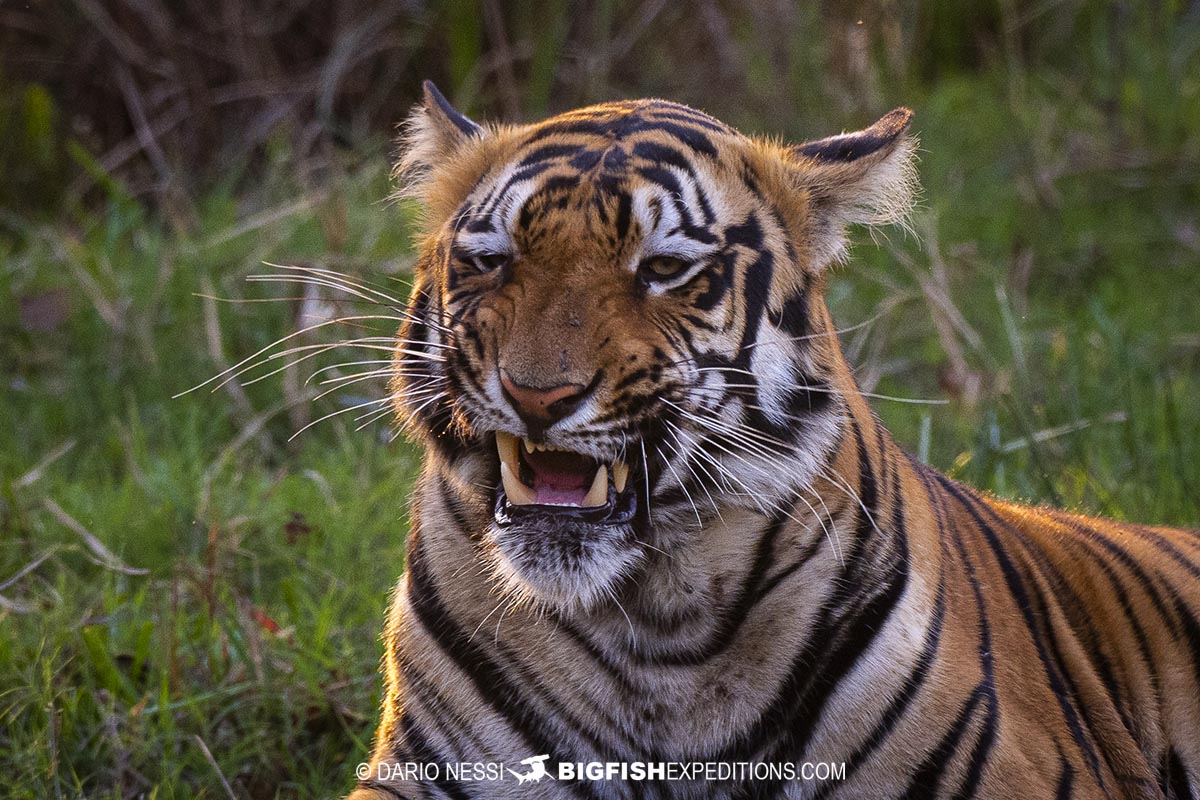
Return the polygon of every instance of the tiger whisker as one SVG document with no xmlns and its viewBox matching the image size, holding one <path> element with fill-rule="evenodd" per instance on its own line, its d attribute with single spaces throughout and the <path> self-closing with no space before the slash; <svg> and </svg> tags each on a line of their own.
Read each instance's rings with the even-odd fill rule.
<svg viewBox="0 0 1200 800">
<path fill-rule="evenodd" d="M 389 402 L 391 398 L 386 397 L 362 402 L 345 408 L 339 409 L 324 415 L 306 424 L 290 436 L 288 440 L 290 442 L 308 429 L 321 422 L 339 415 L 360 410 L 367 407 Z"/>
<path fill-rule="evenodd" d="M 713 427 L 728 436 L 741 438 L 749 445 L 756 439 L 759 444 L 775 446 L 789 452 L 798 452 L 799 448 L 797 444 L 785 441 L 772 437 L 755 429 L 744 426 L 734 426 L 724 420 L 714 417 L 708 417 L 696 414 L 664 398 L 663 402 L 672 407 L 684 417 L 700 425 Z M 766 456 L 775 455 L 759 448 L 755 453 Z"/>
<path fill-rule="evenodd" d="M 177 398 L 208 385 L 216 381 L 222 381 L 212 389 L 215 391 L 233 378 L 225 378 L 242 367 L 286 341 L 329 325 L 342 323 L 347 319 L 355 319 L 355 317 L 328 320 L 305 327 L 283 337 L 262 348 L 253 354 L 204 381 L 188 389 L 173 396 L 173 398 Z"/>
<path fill-rule="evenodd" d="M 355 372 L 324 378 L 316 383 L 322 386 L 345 381 L 359 377 L 395 377 L 398 371 L 389 367 L 383 367 L 360 372 Z M 429 380 L 448 381 L 445 376 L 426 375 L 422 376 Z M 354 363 L 365 364 L 372 362 L 348 362 L 348 364 L 342 364 L 337 366 L 344 367 Z M 305 382 L 310 383 L 316 372 Z"/>
<path fill-rule="evenodd" d="M 402 431 L 408 428 L 416 416 L 425 408 L 432 403 L 437 401 L 439 398 L 447 396 L 444 391 L 435 394 L 415 409 L 411 411 L 402 423 L 398 426 L 398 430 Z"/>
<path fill-rule="evenodd" d="M 699 511 L 689 492 L 687 491 L 685 483 L 676 472 L 669 459 L 665 458 L 660 449 L 656 448 L 659 456 L 674 476 L 679 485 L 681 490 L 693 509 L 696 519 L 699 528 L 703 528 L 703 522 Z"/>
<path fill-rule="evenodd" d="M 363 279 L 356 278 L 346 273 L 325 268 L 300 265 L 284 265 L 263 261 L 264 265 L 290 272 L 296 272 L 320 276 L 332 280 L 338 280 L 345 284 L 376 295 L 386 302 L 403 305 L 402 301 L 385 293 L 368 283 Z"/>
<path fill-rule="evenodd" d="M 905 403 L 931 405 L 946 405 L 950 402 L 945 399 L 917 398 L 894 396 L 877 393 L 859 391 L 860 395 L 867 397 Z M 834 388 L 795 383 L 786 384 L 786 389 L 799 389 L 812 392 L 839 396 L 844 393 Z M 726 367 L 702 367 L 695 370 L 700 373 L 713 372 L 727 372 L 743 374 L 755 377 L 759 377 L 756 373 L 738 368 Z M 739 388 L 758 389 L 762 388 L 761 384 L 738 384 L 724 383 L 725 388 Z M 700 389 L 716 387 L 695 387 Z"/>
<path fill-rule="evenodd" d="M 796 497 L 807 506 L 823 530 L 826 539 L 829 543 L 832 550 L 840 565 L 845 568 L 844 551 L 841 545 L 840 536 L 837 536 L 836 525 L 834 527 L 834 535 L 832 536 L 822 517 L 803 495 L 798 493 Z M 799 520 L 792 517 L 795 522 L 802 524 Z"/>
<path fill-rule="evenodd" d="M 823 468 L 819 474 L 835 486 L 843 491 L 849 499 L 856 503 L 863 512 L 874 530 L 878 533 L 882 534 L 871 513 L 863 502 L 860 495 L 840 476 Z"/>
<path fill-rule="evenodd" d="M 280 283 L 329 288 L 342 292 L 369 304 L 387 308 L 403 316 L 396 319 L 430 327 L 452 335 L 452 330 L 426 319 L 418 317 L 409 312 L 402 301 L 383 295 L 384 301 L 368 296 L 362 292 L 375 292 L 375 290 L 350 282 L 339 282 L 328 277 L 320 275 L 308 275 L 302 276 L 271 274 L 259 274 L 246 277 L 248 282 L 265 283 Z"/>
<path fill-rule="evenodd" d="M 365 359 L 353 361 L 344 362 L 319 368 L 313 371 L 306 380 L 306 384 L 311 383 L 316 377 L 322 373 L 344 368 L 356 366 L 362 366 L 374 364 L 393 364 L 392 359 Z"/>
<path fill-rule="evenodd" d="M 647 458 L 645 440 L 640 439 L 643 465 L 643 475 L 645 484 L 646 496 L 647 523 L 652 525 L 651 510 L 651 494 L 649 480 L 648 460 Z"/>
<path fill-rule="evenodd" d="M 493 644 L 498 647 L 499 643 L 500 628 L 505 615 L 511 610 L 521 605 L 522 599 L 521 595 L 510 596 L 510 601 L 502 612 L 497 622 L 494 633 L 494 639 Z M 530 597 L 526 602 L 532 602 L 534 598 Z"/>
<path fill-rule="evenodd" d="M 707 496 L 718 518 L 724 524 L 725 522 L 720 512 L 718 504 L 712 496 L 704 482 L 696 472 L 692 465 L 691 459 L 687 458 L 685 454 L 681 451 L 682 445 L 675 431 L 669 428 L 668 432 L 675 440 L 678 448 L 670 448 L 670 444 L 666 443 L 669 449 L 674 449 L 675 454 L 681 457 L 683 462 Z M 715 478 L 707 470 L 703 465 L 699 465 L 708 477 L 715 482 Z"/>
<path fill-rule="evenodd" d="M 328 344 L 298 346 L 270 356 L 239 371 L 217 386 L 217 388 L 255 369 L 266 366 L 275 359 L 288 357 L 305 351 L 309 351 L 304 355 L 266 373 L 244 381 L 242 386 L 248 386 L 261 381 L 297 365 L 302 362 L 333 350 L 345 347 L 366 350 L 377 350 L 387 352 L 407 352 L 389 346 L 370 344 L 368 340 L 344 340 L 336 343 Z M 424 360 L 434 362 L 445 362 L 445 358 L 425 355 Z"/>
<path fill-rule="evenodd" d="M 483 618 L 472 632 L 468 639 L 468 645 L 472 642 L 475 636 L 491 616 L 507 602 L 509 602 L 511 598 L 503 596 L 493 609 Z"/>
<path fill-rule="evenodd" d="M 392 409 L 389 406 L 376 411 L 367 413 L 356 418 L 355 421 L 360 423 L 355 427 L 355 431 L 361 431 L 378 421 L 386 417 L 392 413 Z"/>
<path fill-rule="evenodd" d="M 263 265 L 294 274 L 250 276 L 251 279 L 286 279 L 299 283 L 306 281 L 322 283 L 330 288 L 335 288 L 358 297 L 366 301 L 380 305 L 400 307 L 396 311 L 401 311 L 405 303 L 401 300 L 390 295 L 358 279 L 341 272 L 315 267 L 277 264 L 263 261 Z"/>
<path fill-rule="evenodd" d="M 711 455 L 700 449 L 699 453 L 710 459 L 716 469 L 723 474 L 727 479 L 732 481 L 741 487 L 753 501 L 757 509 L 762 513 L 767 513 L 766 509 L 762 506 L 761 502 L 747 485 L 737 476 L 731 473 L 716 461 L 712 459 Z M 749 466 L 754 467 L 739 455 L 723 447 L 719 443 L 709 441 L 732 457 L 736 458 Z M 675 423 L 667 423 L 672 426 Z"/>
<path fill-rule="evenodd" d="M 631 648 L 636 650 L 638 641 L 636 632 L 628 614 L 612 589 L 608 584 L 602 586 L 602 590 L 613 602 L 624 617 L 628 625 L 631 636 Z"/>
<path fill-rule="evenodd" d="M 370 380 L 377 380 L 387 374 L 377 371 L 372 372 L 343 376 L 336 378 L 332 378 L 319 382 L 321 386 L 331 385 L 313 397 L 313 401 L 321 399 L 348 386 Z"/>
<path fill-rule="evenodd" d="M 822 517 L 810 503 L 801 495 L 797 493 L 796 498 L 807 506 L 822 529 L 826 538 L 829 542 L 835 556 L 844 567 L 844 558 L 840 540 L 836 533 L 836 525 L 832 534 L 829 528 Z M 736 481 L 746 491 L 740 495 L 748 497 L 758 505 L 761 511 L 767 511 L 759 503 L 760 498 L 757 493 L 753 493 L 745 484 L 730 473 L 719 462 L 713 461 L 714 466 L 720 471 L 729 479 Z M 799 519 L 784 506 L 778 506 L 772 505 L 770 509 L 777 512 L 783 513 L 798 524 L 805 525 L 803 521 Z M 829 513 L 827 507 L 825 512 Z"/>
</svg>

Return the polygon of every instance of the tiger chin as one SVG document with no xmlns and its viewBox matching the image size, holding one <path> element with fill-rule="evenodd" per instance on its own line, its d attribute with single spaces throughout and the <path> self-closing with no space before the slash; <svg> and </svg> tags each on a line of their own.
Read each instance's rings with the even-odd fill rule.
<svg viewBox="0 0 1200 800">
<path fill-rule="evenodd" d="M 1200 798 L 1200 535 L 1010 504 L 952 481 L 904 452 L 871 412 L 847 365 L 823 297 L 828 270 L 846 258 L 847 228 L 902 223 L 916 191 L 910 111 L 897 108 L 866 129 L 794 145 L 750 137 L 699 111 L 660 99 L 604 103 L 527 125 L 479 125 L 460 113 L 429 83 L 408 124 L 397 180 L 425 209 L 413 287 L 397 337 L 391 387 L 398 421 L 424 449 L 424 466 L 414 494 L 407 558 L 385 631 L 385 694 L 372 757 L 351 798 L 750 798 L 1051 797 Z M 580 778 L 567 765 L 840 764 L 805 774 L 774 770 L 717 778 L 620 772 Z M 445 767 L 472 763 L 504 766 L 484 778 Z"/>
</svg>

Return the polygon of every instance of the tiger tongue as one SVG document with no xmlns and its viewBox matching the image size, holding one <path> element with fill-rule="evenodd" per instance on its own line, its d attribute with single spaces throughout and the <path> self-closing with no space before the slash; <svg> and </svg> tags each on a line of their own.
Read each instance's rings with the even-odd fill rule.
<svg viewBox="0 0 1200 800">
<path fill-rule="evenodd" d="M 597 470 L 597 464 L 591 459 L 578 454 L 562 451 L 537 451 L 521 453 L 533 477 L 533 488 L 538 505 L 584 506 Z"/>
</svg>

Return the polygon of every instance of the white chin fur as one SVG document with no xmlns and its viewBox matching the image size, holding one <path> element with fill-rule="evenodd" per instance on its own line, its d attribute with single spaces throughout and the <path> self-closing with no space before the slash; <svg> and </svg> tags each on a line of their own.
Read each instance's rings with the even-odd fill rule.
<svg viewBox="0 0 1200 800">
<path fill-rule="evenodd" d="M 502 527 L 493 523 L 485 538 L 491 545 L 493 574 L 503 593 L 533 604 L 544 604 L 560 610 L 589 610 L 610 601 L 617 584 L 637 567 L 643 557 L 642 549 L 637 545 L 628 526 L 589 526 L 584 542 L 567 540 L 572 532 L 562 531 L 563 540 L 557 543 L 540 531 L 516 525 Z"/>
</svg>

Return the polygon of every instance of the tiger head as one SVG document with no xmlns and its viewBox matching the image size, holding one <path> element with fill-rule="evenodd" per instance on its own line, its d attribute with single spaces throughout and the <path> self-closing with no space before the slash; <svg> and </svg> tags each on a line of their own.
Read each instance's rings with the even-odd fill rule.
<svg viewBox="0 0 1200 800">
<path fill-rule="evenodd" d="M 527 596 L 560 607 L 590 607 L 632 576 L 653 552 L 679 546 L 725 508 L 773 509 L 813 483 L 840 442 L 853 385 L 822 299 L 825 269 L 845 255 L 847 225 L 893 223 L 908 210 L 915 186 L 908 109 L 895 109 L 866 130 L 793 146 L 749 137 L 692 108 L 656 99 L 604 103 L 524 126 L 478 125 L 457 112 L 430 83 L 409 122 L 400 172 L 406 192 L 422 201 L 424 224 L 412 295 L 399 336 L 392 389 L 399 419 L 425 443 L 436 468 L 491 511 L 483 539 L 499 581 Z"/>
</svg>

